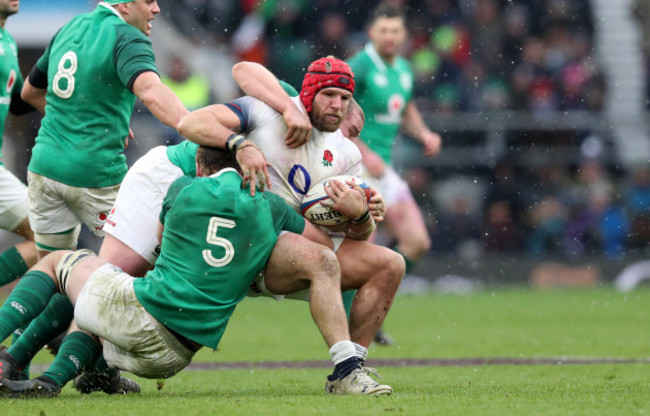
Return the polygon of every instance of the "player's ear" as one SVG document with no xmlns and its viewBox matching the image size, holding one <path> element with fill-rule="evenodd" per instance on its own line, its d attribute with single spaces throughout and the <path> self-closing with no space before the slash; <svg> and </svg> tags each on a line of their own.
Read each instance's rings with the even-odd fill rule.
<svg viewBox="0 0 650 416">
<path fill-rule="evenodd" d="M 196 177 L 202 177 L 203 175 L 202 169 L 201 168 L 198 162 L 195 162 L 196 170 Z"/>
</svg>

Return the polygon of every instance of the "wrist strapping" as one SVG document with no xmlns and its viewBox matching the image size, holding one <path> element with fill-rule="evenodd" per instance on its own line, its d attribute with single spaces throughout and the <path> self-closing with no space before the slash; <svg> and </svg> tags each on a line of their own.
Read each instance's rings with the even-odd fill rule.
<svg viewBox="0 0 650 416">
<path fill-rule="evenodd" d="M 359 225 L 365 223 L 370 217 L 370 212 L 368 208 L 361 216 L 355 219 L 352 219 L 351 222 L 354 225 Z"/>
<path fill-rule="evenodd" d="M 227 138 L 226 142 L 226 146 L 229 150 L 234 151 L 236 151 L 238 147 L 242 144 L 242 142 L 246 140 L 244 136 L 239 134 L 233 133 Z"/>
</svg>

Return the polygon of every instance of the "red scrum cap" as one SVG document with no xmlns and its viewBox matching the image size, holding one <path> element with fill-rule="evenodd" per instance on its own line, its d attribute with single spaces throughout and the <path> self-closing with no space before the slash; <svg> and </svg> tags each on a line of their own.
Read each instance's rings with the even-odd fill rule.
<svg viewBox="0 0 650 416">
<path fill-rule="evenodd" d="M 331 57 L 316 60 L 310 64 L 303 80 L 300 96 L 302 102 L 308 112 L 312 112 L 312 105 L 314 98 L 321 89 L 334 87 L 344 89 L 353 93 L 355 86 L 354 75 L 349 65 L 341 60 Z"/>
</svg>

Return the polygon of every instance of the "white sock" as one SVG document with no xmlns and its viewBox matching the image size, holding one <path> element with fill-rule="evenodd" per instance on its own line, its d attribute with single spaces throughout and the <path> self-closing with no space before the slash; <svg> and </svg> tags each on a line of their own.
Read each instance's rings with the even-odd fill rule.
<svg viewBox="0 0 650 416">
<path fill-rule="evenodd" d="M 367 358 L 368 353 L 368 349 L 357 343 L 353 343 L 355 347 L 357 356 L 360 360 L 365 361 Z"/>
<path fill-rule="evenodd" d="M 355 346 L 352 342 L 348 340 L 339 341 L 330 348 L 329 353 L 335 365 L 336 365 L 350 358 L 357 356 L 357 352 Z"/>
</svg>

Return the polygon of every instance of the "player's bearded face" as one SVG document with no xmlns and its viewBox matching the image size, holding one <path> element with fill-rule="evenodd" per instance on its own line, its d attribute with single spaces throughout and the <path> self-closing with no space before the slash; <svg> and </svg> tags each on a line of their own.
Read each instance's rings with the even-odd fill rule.
<svg viewBox="0 0 650 416">
<path fill-rule="evenodd" d="M 382 17 L 384 18 L 379 18 L 374 22 L 369 31 L 369 36 L 376 50 L 381 56 L 390 58 L 399 54 L 400 49 L 406 38 L 406 31 L 403 20 L 398 17 L 388 18 Z"/>
<path fill-rule="evenodd" d="M 325 88 L 318 92 L 314 99 L 310 116 L 313 127 L 324 132 L 334 132 L 339 128 L 348 107 L 352 95 L 349 91 L 337 88 Z"/>
<path fill-rule="evenodd" d="M 19 0 L 0 0 L 0 16 L 5 17 L 5 18 L 14 14 L 18 12 L 19 8 Z"/>
</svg>

